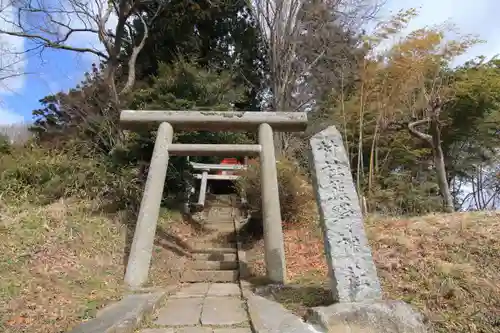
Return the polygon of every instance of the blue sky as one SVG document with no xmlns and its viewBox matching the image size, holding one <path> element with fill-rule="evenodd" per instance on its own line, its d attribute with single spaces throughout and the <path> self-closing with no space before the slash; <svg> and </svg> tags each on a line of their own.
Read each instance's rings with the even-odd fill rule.
<svg viewBox="0 0 500 333">
<path fill-rule="evenodd" d="M 67 51 L 46 50 L 41 56 L 35 53 L 20 63 L 29 74 L 21 77 L 4 81 L 0 89 L 0 124 L 31 120 L 31 110 L 41 107 L 38 100 L 49 94 L 74 87 L 83 77 L 83 73 L 90 68 L 90 64 L 96 60 L 93 56 L 72 53 Z M 457 24 L 461 32 L 477 34 L 488 43 L 473 48 L 462 60 L 479 55 L 485 55 L 489 57 L 500 53 L 500 25 L 498 21 L 498 13 L 500 13 L 500 0 L 478 0 L 474 1 L 466 0 L 389 0 L 380 15 L 385 15 L 403 8 L 415 7 L 419 8 L 420 15 L 410 24 L 408 31 L 424 26 L 442 23 L 448 20 Z M 12 37 L 4 38 L 0 42 L 0 48 L 4 43 L 17 50 L 31 46 L 21 40 Z M 95 36 L 86 35 L 78 38 L 72 42 L 79 45 L 90 44 L 95 45 L 96 41 Z"/>
</svg>

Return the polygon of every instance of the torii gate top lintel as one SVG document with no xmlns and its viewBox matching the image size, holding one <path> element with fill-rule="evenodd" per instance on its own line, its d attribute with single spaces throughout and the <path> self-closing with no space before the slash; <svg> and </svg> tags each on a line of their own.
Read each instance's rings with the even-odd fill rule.
<svg viewBox="0 0 500 333">
<path fill-rule="evenodd" d="M 155 111 L 147 110 L 123 110 L 120 115 L 120 122 L 124 128 L 131 129 L 150 124 L 159 124 L 165 122 L 169 123 L 177 130 L 203 130 L 226 131 L 246 131 L 257 130 L 260 124 L 266 123 L 270 125 L 274 131 L 295 132 L 300 132 L 306 129 L 308 120 L 306 112 L 253 112 L 213 111 L 167 111 L 159 110 Z"/>
</svg>

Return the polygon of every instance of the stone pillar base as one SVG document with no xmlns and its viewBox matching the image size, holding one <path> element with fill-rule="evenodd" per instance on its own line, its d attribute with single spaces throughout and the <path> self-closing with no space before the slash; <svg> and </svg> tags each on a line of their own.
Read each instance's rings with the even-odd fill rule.
<svg viewBox="0 0 500 333">
<path fill-rule="evenodd" d="M 424 333 L 428 331 L 427 327 L 424 323 L 423 316 L 406 303 L 401 301 L 384 301 L 380 300 L 360 303 L 339 303 L 325 307 L 317 307 L 309 309 L 306 319 L 318 332 L 339 333 Z"/>
</svg>

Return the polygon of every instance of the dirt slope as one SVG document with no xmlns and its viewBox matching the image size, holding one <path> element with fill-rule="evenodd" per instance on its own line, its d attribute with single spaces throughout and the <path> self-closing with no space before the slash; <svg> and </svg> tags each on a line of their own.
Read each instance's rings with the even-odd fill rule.
<svg viewBox="0 0 500 333">
<path fill-rule="evenodd" d="M 123 288 L 122 284 L 125 265 L 125 250 L 130 244 L 132 234 L 126 230 L 131 221 L 131 217 L 121 214 L 94 213 L 90 203 L 67 200 L 44 206 L 16 205 L 0 202 L 0 332 L 12 333 L 28 332 L 32 333 L 65 332 L 81 321 L 93 317 L 98 310 L 121 295 Z M 192 237 L 193 231 L 190 226 L 180 221 L 180 216 L 163 212 L 158 225 L 156 244 L 153 255 L 150 284 L 161 285 L 178 282 L 186 260 L 185 240 Z"/>
<path fill-rule="evenodd" d="M 404 300 L 412 304 L 425 314 L 437 332 L 476 332 L 487 333 L 500 332 L 500 212 L 439 214 L 412 218 L 397 218 L 369 217 L 366 222 L 367 231 L 380 278 L 387 298 Z M 321 234 L 316 226 L 309 226 L 290 227 L 285 233 L 288 275 L 292 283 L 296 283 L 303 287 L 283 291 L 278 297 L 290 308 L 300 314 L 306 307 L 324 304 L 329 301 L 326 293 L 326 266 L 324 261 Z M 249 252 L 252 263 L 251 268 L 255 276 L 264 275 L 263 251 L 263 243 L 259 240 Z"/>
</svg>

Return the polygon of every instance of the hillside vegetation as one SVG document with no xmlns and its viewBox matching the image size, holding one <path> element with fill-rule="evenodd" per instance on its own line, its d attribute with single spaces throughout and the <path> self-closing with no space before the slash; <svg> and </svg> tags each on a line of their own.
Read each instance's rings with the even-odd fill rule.
<svg viewBox="0 0 500 333">
<path fill-rule="evenodd" d="M 382 21 L 375 19 L 378 1 L 296 1 L 290 11 L 300 14 L 279 25 L 265 10 L 267 0 L 252 2 L 238 0 L 166 1 L 102 1 L 99 15 L 78 0 L 69 0 L 70 6 L 57 3 L 49 10 L 40 3 L 16 3 L 16 10 L 38 16 L 25 25 L 25 14 L 14 17 L 12 34 L 35 46 L 27 51 L 81 52 L 98 57 L 78 85 L 40 99 L 29 126 L 10 126 L 0 130 L 0 331 L 11 333 L 65 332 L 77 322 L 93 317 L 98 309 L 121 294 L 124 269 L 154 145 L 156 127 L 148 127 L 133 132 L 120 129 L 119 110 L 134 110 L 308 111 L 309 125 L 305 133 L 275 133 L 280 199 L 290 278 L 300 286 L 282 290 L 281 300 L 296 311 L 329 301 L 320 233 L 308 165 L 308 138 L 326 127 L 334 124 L 342 135 L 357 193 L 366 205 L 367 228 L 387 297 L 403 299 L 420 308 L 439 332 L 499 332 L 498 259 L 498 216 L 491 212 L 500 205 L 500 60 L 478 57 L 454 67 L 480 40 L 443 24 L 402 34 L 418 13 L 411 8 Z M 189 251 L 184 240 L 195 237 L 197 228 L 179 214 L 187 161 L 185 157 L 170 157 L 149 285 L 163 285 L 178 281 Z M 258 134 L 247 132 L 177 131 L 173 140 L 184 143 L 231 144 L 255 142 Z M 103 51 L 77 47 L 62 38 L 74 22 L 101 22 L 85 33 L 95 33 Z M 257 218 L 247 232 L 246 243 L 253 263 L 254 280 L 262 280 L 262 223 Z M 260 168 L 255 162 L 236 185 L 246 191 L 255 216 L 260 216 Z M 118 24 L 111 30 L 106 22 L 117 7 Z M 215 157 L 191 157 L 190 162 L 219 162 Z M 72 20 L 67 24 L 53 19 L 63 12 Z M 376 28 L 369 34 L 359 28 L 369 21 Z M 1 48 L 2 57 L 10 48 Z"/>
<path fill-rule="evenodd" d="M 434 214 L 411 218 L 397 217 L 369 216 L 366 221 L 367 231 L 378 273 L 386 298 L 406 301 L 422 312 L 435 332 L 476 332 L 489 333 L 500 332 L 500 283 L 497 278 L 500 271 L 500 262 L 497 257 L 500 252 L 500 212 L 475 212 L 470 213 Z M 323 257 L 322 237 L 317 225 L 313 224 L 290 227 L 285 232 L 287 267 L 290 283 L 296 287 L 286 288 L 275 293 L 274 297 L 290 309 L 301 315 L 305 314 L 307 307 L 328 304 L 331 300 L 328 290 L 327 267 Z M 249 253 L 251 258 L 251 268 L 254 278 L 265 274 L 263 254 L 263 242 L 259 241 L 253 245 Z"/>
</svg>

